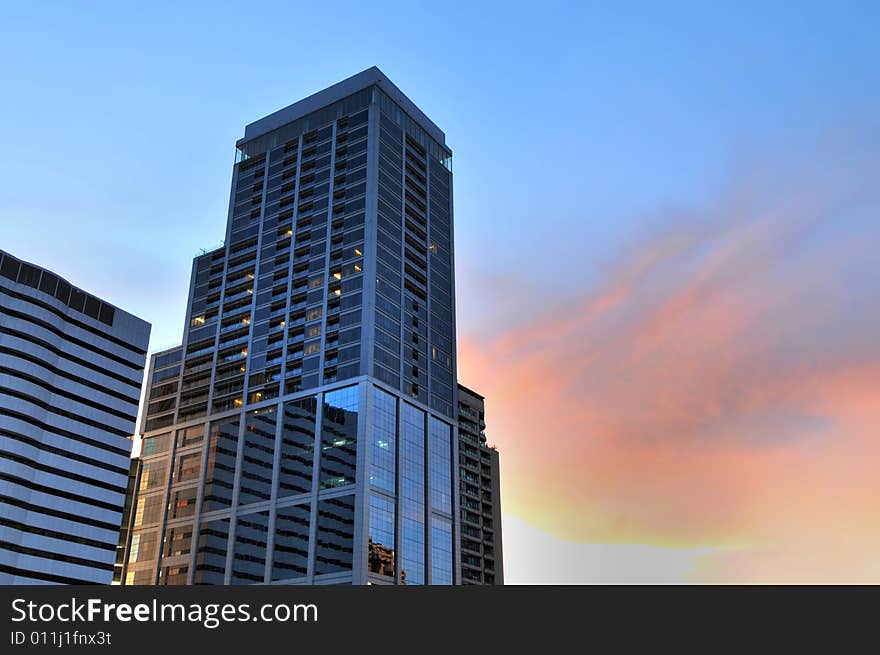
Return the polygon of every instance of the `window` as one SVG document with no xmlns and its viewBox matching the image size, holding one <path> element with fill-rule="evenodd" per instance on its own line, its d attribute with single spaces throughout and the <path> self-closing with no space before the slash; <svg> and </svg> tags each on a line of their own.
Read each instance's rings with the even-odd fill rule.
<svg viewBox="0 0 880 655">
<path fill-rule="evenodd" d="M 451 426 L 431 416 L 429 420 L 429 453 L 430 475 L 430 497 L 431 509 L 449 514 L 451 514 L 452 510 L 451 435 Z"/>
<path fill-rule="evenodd" d="M 424 464 L 425 450 L 425 416 L 424 412 L 406 403 L 402 403 L 402 427 L 400 461 L 401 473 L 400 505 L 402 516 L 401 545 L 401 583 L 410 584 L 425 584 L 425 468 Z"/>
<path fill-rule="evenodd" d="M 355 483 L 355 466 L 357 443 L 358 406 L 359 396 L 357 387 L 349 387 L 324 394 L 323 414 L 321 436 L 320 488 L 330 488 Z"/>
<path fill-rule="evenodd" d="M 167 433 L 148 437 L 143 439 L 141 450 L 141 456 L 146 457 L 167 452 L 171 444 L 171 433 Z"/>
<path fill-rule="evenodd" d="M 277 581 L 302 577 L 307 574 L 309 542 L 310 510 L 306 504 L 277 508 L 271 574 L 271 581 Z"/>
<path fill-rule="evenodd" d="M 432 536 L 431 559 L 431 585 L 453 585 L 453 559 L 452 526 L 451 519 L 436 516 L 432 516 L 431 523 Z"/>
<path fill-rule="evenodd" d="M 167 479 L 168 458 L 164 458 L 158 461 L 154 461 L 146 462 L 142 465 L 142 469 L 139 490 L 142 492 L 157 489 L 164 486 Z"/>
<path fill-rule="evenodd" d="M 178 454 L 175 458 L 175 466 L 173 475 L 173 479 L 175 483 L 183 482 L 199 478 L 201 468 L 202 452 L 197 452 L 188 454 Z"/>
<path fill-rule="evenodd" d="M 239 516 L 236 524 L 231 580 L 231 584 L 249 584 L 257 582 L 263 583 L 265 575 L 266 549 L 267 544 L 269 512 L 265 511 L 258 513 Z"/>
<path fill-rule="evenodd" d="M 169 519 L 184 518 L 194 515 L 198 489 L 195 486 L 190 488 L 176 491 L 172 495 L 169 512 Z"/>
<path fill-rule="evenodd" d="M 396 401 L 393 396 L 377 388 L 373 388 L 373 409 L 371 429 L 371 443 L 369 480 L 371 485 L 393 494 L 396 487 L 396 442 L 397 422 Z"/>
<path fill-rule="evenodd" d="M 395 510 L 394 501 L 378 494 L 372 494 L 370 498 L 369 518 L 368 553 L 368 567 L 371 572 L 391 577 L 395 576 Z"/>
<path fill-rule="evenodd" d="M 315 439 L 317 399 L 314 395 L 285 403 L 281 437 L 281 448 L 279 466 L 278 497 L 282 497 L 310 492 L 311 488 Z"/>
<path fill-rule="evenodd" d="M 323 499 L 318 502 L 318 518 L 315 563 L 315 571 L 317 575 L 351 570 L 352 564 L 354 521 L 354 495 L 348 495 L 329 499 Z"/>
<path fill-rule="evenodd" d="M 205 478 L 205 486 L 203 504 L 203 511 L 210 511 L 231 506 L 235 471 L 238 436 L 240 421 L 238 415 L 211 424 L 211 429 Z"/>
<path fill-rule="evenodd" d="M 271 489 L 275 442 L 276 408 L 271 407 L 247 412 L 244 435 L 244 447 L 239 495 L 239 505 L 269 500 L 271 496 Z"/>
<path fill-rule="evenodd" d="M 230 518 L 225 518 L 203 523 L 199 532 L 194 584 L 208 584 L 219 585 L 224 583 L 225 568 Z"/>
</svg>

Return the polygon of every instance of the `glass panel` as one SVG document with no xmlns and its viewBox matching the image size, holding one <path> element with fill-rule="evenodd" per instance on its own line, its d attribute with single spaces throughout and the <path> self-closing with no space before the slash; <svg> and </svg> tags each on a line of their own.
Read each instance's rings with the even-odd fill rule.
<svg viewBox="0 0 880 655">
<path fill-rule="evenodd" d="M 431 585 L 453 585 L 453 558 L 452 527 L 451 520 L 443 517 L 432 516 L 431 522 L 432 530 L 431 567 Z"/>
<path fill-rule="evenodd" d="M 395 509 L 393 500 L 374 494 L 370 496 L 369 521 L 368 552 L 368 565 L 371 572 L 392 577 L 395 575 Z"/>
<path fill-rule="evenodd" d="M 225 567 L 230 518 L 223 518 L 202 524 L 199 534 L 194 584 L 221 585 L 224 581 Z"/>
<path fill-rule="evenodd" d="M 171 443 L 171 433 L 166 433 L 164 434 L 144 438 L 142 444 L 141 453 L 141 457 L 146 457 L 167 452 Z"/>
<path fill-rule="evenodd" d="M 161 460 L 146 462 L 142 464 L 139 491 L 142 492 L 151 490 L 155 490 L 165 485 L 167 480 L 168 458 L 162 458 Z"/>
<path fill-rule="evenodd" d="M 231 584 L 249 584 L 264 581 L 265 575 L 266 550 L 268 530 L 269 511 L 239 516 L 236 528 L 231 580 Z"/>
<path fill-rule="evenodd" d="M 282 429 L 278 496 L 283 497 L 311 491 L 314 448 L 317 399 L 313 396 L 289 402 L 284 404 L 284 417 Z"/>
<path fill-rule="evenodd" d="M 315 574 L 325 574 L 352 570 L 352 561 L 354 522 L 354 495 L 347 495 L 340 497 L 320 500 L 318 504 L 318 519 L 315 570 Z"/>
<path fill-rule="evenodd" d="M 355 467 L 358 413 L 358 387 L 349 387 L 325 394 L 323 407 L 320 482 L 320 488 L 330 488 L 355 483 Z"/>
<path fill-rule="evenodd" d="M 200 475 L 202 455 L 201 451 L 187 454 L 177 454 L 175 457 L 175 463 L 173 477 L 173 481 L 176 483 L 197 479 Z"/>
<path fill-rule="evenodd" d="M 448 514 L 452 513 L 451 433 L 451 426 L 431 416 L 429 420 L 430 486 L 430 498 L 431 508 Z"/>
<path fill-rule="evenodd" d="M 237 415 L 214 423 L 211 428 L 205 479 L 205 490 L 203 504 L 204 512 L 230 507 L 232 500 L 240 417 Z"/>
<path fill-rule="evenodd" d="M 205 430 L 205 425 L 197 425 L 178 431 L 178 447 L 185 447 L 194 445 L 202 442 Z"/>
<path fill-rule="evenodd" d="M 148 562 L 154 559 L 157 553 L 158 532 L 154 530 L 153 531 L 138 533 L 133 535 L 129 552 L 129 563 L 142 562 Z"/>
<path fill-rule="evenodd" d="M 165 493 L 160 493 L 147 496 L 139 496 L 135 513 L 134 528 L 138 528 L 142 525 L 147 525 L 161 521 L 165 504 Z"/>
<path fill-rule="evenodd" d="M 155 583 L 155 569 L 151 567 L 149 568 L 134 570 L 128 570 L 126 573 L 125 586 L 139 585 L 151 585 Z"/>
<path fill-rule="evenodd" d="M 269 500 L 271 496 L 272 473 L 274 454 L 276 417 L 277 411 L 275 407 L 256 410 L 247 413 L 244 436 L 244 447 L 239 496 L 239 505 Z"/>
<path fill-rule="evenodd" d="M 402 517 L 401 542 L 401 584 L 425 584 L 425 469 L 424 465 L 425 451 L 425 413 L 409 404 L 402 403 L 402 439 L 400 459 L 401 474 L 400 506 Z"/>
<path fill-rule="evenodd" d="M 163 566 L 161 570 L 158 585 L 187 585 L 188 565 L 171 565 L 169 566 Z"/>
<path fill-rule="evenodd" d="M 173 491 L 169 511 L 169 519 L 182 518 L 192 516 L 195 512 L 195 508 L 197 497 L 197 486 L 185 489 Z"/>
<path fill-rule="evenodd" d="M 271 578 L 274 581 L 302 577 L 307 574 L 310 508 L 306 504 L 278 508 L 276 515 L 273 563 Z"/>
<path fill-rule="evenodd" d="M 396 399 L 391 395 L 377 388 L 373 388 L 373 404 L 370 459 L 370 484 L 391 493 L 395 493 L 396 483 L 396 428 L 397 424 L 396 411 Z"/>
<path fill-rule="evenodd" d="M 187 525 L 169 528 L 166 532 L 164 543 L 164 556 L 169 557 L 187 555 L 191 552 L 191 548 L 193 529 L 193 525 Z"/>
</svg>

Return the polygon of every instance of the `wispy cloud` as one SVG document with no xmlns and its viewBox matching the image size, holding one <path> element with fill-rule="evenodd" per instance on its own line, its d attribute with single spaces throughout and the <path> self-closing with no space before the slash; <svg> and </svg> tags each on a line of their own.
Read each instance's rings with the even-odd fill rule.
<svg viewBox="0 0 880 655">
<path fill-rule="evenodd" d="M 560 536 L 581 541 L 627 543 L 713 549 L 694 570 L 699 579 L 880 580 L 875 554 L 880 546 L 880 476 L 875 475 L 880 449 L 880 288 L 877 275 L 880 234 L 880 168 L 875 150 L 850 142 L 816 150 L 807 158 L 758 165 L 717 205 L 697 212 L 670 213 L 606 266 L 599 284 L 577 296 L 548 298 L 520 306 L 516 327 L 490 334 L 462 334 L 459 378 L 486 394 L 491 437 L 502 449 L 505 510 Z M 517 279 L 509 279 L 507 292 L 515 294 Z"/>
</svg>

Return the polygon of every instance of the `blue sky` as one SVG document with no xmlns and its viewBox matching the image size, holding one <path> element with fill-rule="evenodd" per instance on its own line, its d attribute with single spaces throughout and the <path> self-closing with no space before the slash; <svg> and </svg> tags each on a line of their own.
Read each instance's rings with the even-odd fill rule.
<svg viewBox="0 0 880 655">
<path fill-rule="evenodd" d="M 0 43 L 0 73 L 5 91 L 0 118 L 6 127 L 0 171 L 0 243 L 14 253 L 54 269 L 153 322 L 155 346 L 171 345 L 179 335 L 190 260 L 200 247 L 213 247 L 223 236 L 234 143 L 246 123 L 369 66 L 378 65 L 445 130 L 455 155 L 457 248 L 462 321 L 468 322 L 468 289 L 533 264 L 547 272 L 531 282 L 557 290 L 588 284 L 622 239 L 643 230 L 644 216 L 703 202 L 762 149 L 784 148 L 791 139 L 812 138 L 843 123 L 870 121 L 880 107 L 876 5 L 799 4 L 775 3 L 662 3 L 334 3 L 332 9 L 318 3 L 27 3 L 6 6 Z M 563 230 L 569 235 L 563 242 L 534 238 Z"/>
</svg>

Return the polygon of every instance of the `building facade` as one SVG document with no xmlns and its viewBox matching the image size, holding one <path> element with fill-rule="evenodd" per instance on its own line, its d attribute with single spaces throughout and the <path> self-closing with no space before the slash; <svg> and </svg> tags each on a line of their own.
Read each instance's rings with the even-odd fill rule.
<svg viewBox="0 0 880 655">
<path fill-rule="evenodd" d="M 89 583 L 107 584 L 111 581 L 126 490 L 130 455 L 151 325 L 75 287 L 57 275 L 0 251 L 0 584 Z"/>
<path fill-rule="evenodd" d="M 503 585 L 503 561 L 501 523 L 499 454 L 495 447 L 487 445 L 486 432 L 484 397 L 459 383 L 458 391 L 459 479 L 461 535 L 461 572 L 462 584 Z"/>
<path fill-rule="evenodd" d="M 194 259 L 183 344 L 152 356 L 142 429 L 141 463 L 122 578 L 124 584 L 458 584 L 457 413 L 451 155 L 442 132 L 375 67 L 248 125 L 237 146 L 224 245 Z"/>
</svg>

